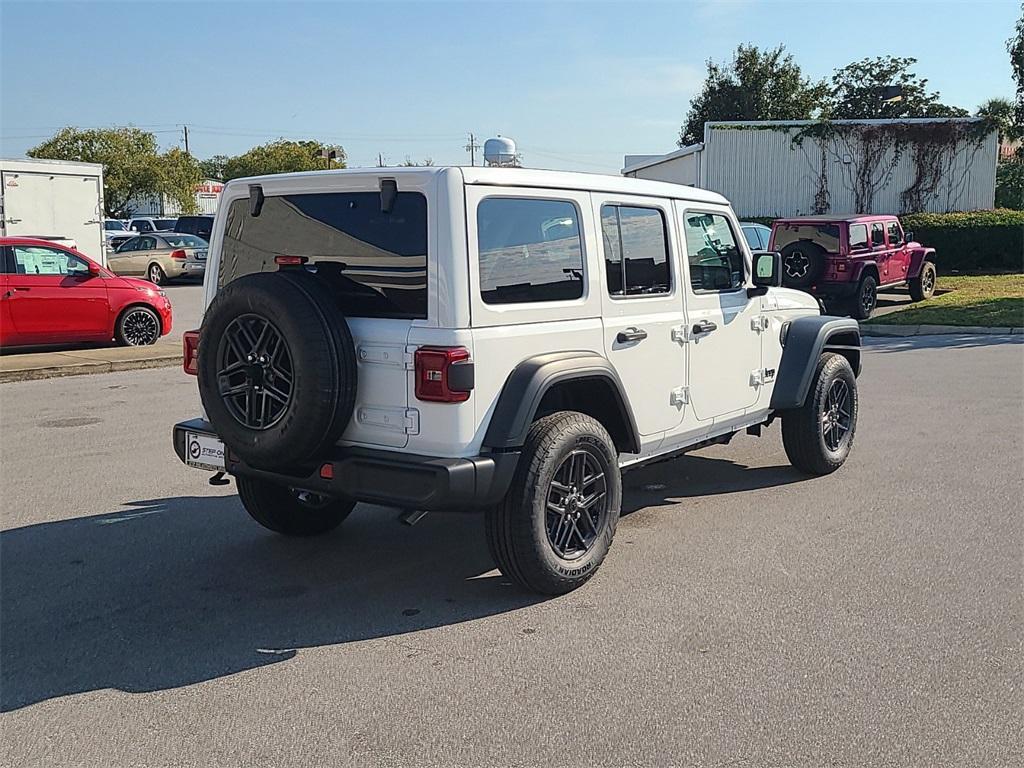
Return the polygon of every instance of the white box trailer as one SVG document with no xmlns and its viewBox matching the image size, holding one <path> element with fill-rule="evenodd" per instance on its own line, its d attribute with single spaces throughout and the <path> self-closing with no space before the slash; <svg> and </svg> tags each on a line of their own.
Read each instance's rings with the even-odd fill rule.
<svg viewBox="0 0 1024 768">
<path fill-rule="evenodd" d="M 102 264 L 106 264 L 103 228 L 103 167 L 99 164 L 34 159 L 14 160 L 0 159 L 0 235 L 9 236 L 59 238 L 72 240 L 81 252 Z"/>
</svg>

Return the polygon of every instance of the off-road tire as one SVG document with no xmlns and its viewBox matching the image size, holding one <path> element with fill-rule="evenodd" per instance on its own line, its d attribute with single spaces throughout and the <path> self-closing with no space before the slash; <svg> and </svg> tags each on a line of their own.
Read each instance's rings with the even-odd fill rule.
<svg viewBox="0 0 1024 768">
<path fill-rule="evenodd" d="M 824 353 L 819 358 L 809 392 L 803 406 L 782 412 L 782 439 L 787 456 L 794 467 L 813 475 L 826 475 L 840 468 L 846 460 L 854 443 L 858 412 L 858 396 L 854 372 L 848 360 L 840 354 Z M 846 383 L 849 394 L 848 400 L 849 428 L 834 449 L 827 444 L 823 422 L 828 403 L 828 398 L 833 384 L 838 381 Z"/>
<path fill-rule="evenodd" d="M 824 265 L 825 250 L 818 244 L 807 241 L 799 241 L 788 245 L 781 250 L 782 264 L 782 282 L 785 287 L 803 289 L 810 287 L 818 277 Z M 799 274 L 790 274 L 795 271 Z"/>
<path fill-rule="evenodd" d="M 253 478 L 238 476 L 236 482 L 239 497 L 245 509 L 254 520 L 267 529 L 288 536 L 313 536 L 325 534 L 336 528 L 349 516 L 355 505 L 354 501 L 347 499 L 307 496 L 311 501 L 302 501 L 302 491 Z"/>
<path fill-rule="evenodd" d="M 849 300 L 848 309 L 850 317 L 859 320 L 865 320 L 869 318 L 877 304 L 877 281 L 873 275 L 865 275 L 861 280 L 853 297 Z"/>
<path fill-rule="evenodd" d="M 200 334 L 198 379 L 201 398 L 209 420 L 225 445 L 252 466 L 275 470 L 310 462 L 336 443 L 351 418 L 355 401 L 358 375 L 353 341 L 347 324 L 330 294 L 312 274 L 276 272 L 245 275 L 221 289 L 205 314 Z M 227 330 L 237 318 L 252 317 L 261 322 L 268 322 L 285 343 L 290 360 L 292 375 L 290 395 L 282 413 L 272 425 L 257 428 L 246 425 L 230 410 L 219 389 L 219 367 Z"/>
<path fill-rule="evenodd" d="M 485 525 L 488 547 L 501 572 L 508 578 L 525 589 L 547 595 L 558 595 L 572 591 L 590 579 L 606 556 L 613 539 L 621 507 L 621 476 L 617 463 L 617 451 L 611 438 L 603 426 L 590 416 L 571 411 L 561 411 L 539 419 L 530 427 L 511 487 L 504 500 L 486 512 Z M 558 555 L 548 537 L 547 512 L 551 482 L 565 459 L 581 447 L 599 463 L 604 474 L 606 507 L 589 550 L 577 559 L 567 560 Z"/>
<path fill-rule="evenodd" d="M 937 275 L 935 264 L 930 261 L 924 261 L 921 266 L 920 272 L 918 277 L 910 279 L 908 283 L 909 292 L 913 301 L 917 302 L 931 298 L 934 294 L 936 285 Z"/>
</svg>

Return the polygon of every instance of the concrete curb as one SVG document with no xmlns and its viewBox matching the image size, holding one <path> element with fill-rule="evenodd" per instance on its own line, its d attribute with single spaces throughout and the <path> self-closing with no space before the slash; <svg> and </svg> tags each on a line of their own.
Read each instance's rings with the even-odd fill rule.
<svg viewBox="0 0 1024 768">
<path fill-rule="evenodd" d="M 159 343 L 151 347 L 137 348 L 132 347 L 89 349 L 61 352 L 19 353 L 0 356 L 0 383 L 4 383 L 128 370 L 180 366 L 182 362 L 180 341 Z"/>
<path fill-rule="evenodd" d="M 861 323 L 860 327 L 862 336 L 881 337 L 906 337 L 932 335 L 997 335 L 1024 334 L 1024 327 L 990 327 L 968 326 L 928 325 L 893 325 Z"/>
</svg>

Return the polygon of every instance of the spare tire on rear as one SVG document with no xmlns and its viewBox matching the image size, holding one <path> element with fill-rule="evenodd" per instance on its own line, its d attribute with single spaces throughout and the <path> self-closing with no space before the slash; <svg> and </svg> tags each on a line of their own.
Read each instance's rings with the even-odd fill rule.
<svg viewBox="0 0 1024 768">
<path fill-rule="evenodd" d="M 299 465 L 317 457 L 339 439 L 353 413 L 357 384 L 356 356 L 349 328 L 331 295 L 313 275 L 292 271 L 245 275 L 221 289 L 205 313 L 200 336 L 198 375 L 200 395 L 207 417 L 226 446 L 250 465 L 274 470 Z"/>
<path fill-rule="evenodd" d="M 789 244 L 781 250 L 782 264 L 782 282 L 784 286 L 794 288 L 806 288 L 811 286 L 820 273 L 824 265 L 825 248 L 811 241 L 799 241 Z"/>
</svg>

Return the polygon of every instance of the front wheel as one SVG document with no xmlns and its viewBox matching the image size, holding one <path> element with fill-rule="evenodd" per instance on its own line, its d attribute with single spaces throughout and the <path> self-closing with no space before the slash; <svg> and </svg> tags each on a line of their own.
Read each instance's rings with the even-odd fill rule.
<svg viewBox="0 0 1024 768">
<path fill-rule="evenodd" d="M 486 513 L 485 525 L 489 549 L 502 574 L 526 589 L 548 595 L 564 594 L 581 586 L 595 573 L 610 549 L 621 508 L 621 480 L 614 443 L 602 425 L 591 417 L 577 412 L 563 411 L 542 418 L 531 426 L 512 484 L 504 500 Z"/>
<path fill-rule="evenodd" d="M 299 489 L 279 485 L 258 479 L 238 476 L 236 480 L 239 497 L 245 509 L 254 520 L 269 530 L 288 536 L 313 536 L 327 533 L 339 526 L 349 515 L 356 504 L 351 500 L 325 496 Z"/>
<path fill-rule="evenodd" d="M 155 344 L 161 334 L 161 324 L 156 312 L 148 307 L 140 305 L 128 308 L 118 319 L 115 330 L 115 338 L 121 345 L 130 346 L 143 346 Z"/>
<path fill-rule="evenodd" d="M 937 274 L 935 264 L 929 261 L 925 261 L 921 266 L 919 276 L 910 280 L 908 285 L 910 295 L 913 301 L 916 302 L 931 298 L 934 294 Z"/>
<path fill-rule="evenodd" d="M 810 390 L 802 407 L 782 412 L 782 434 L 785 451 L 792 465 L 808 474 L 823 475 L 836 471 L 846 460 L 854 442 L 858 413 L 858 395 L 855 375 L 846 357 L 833 353 L 825 353 L 819 358 Z"/>
</svg>

